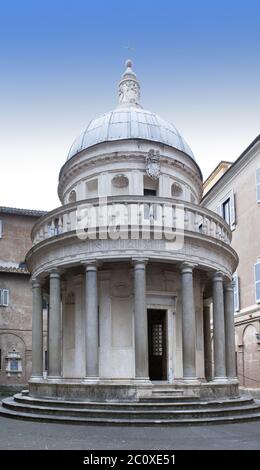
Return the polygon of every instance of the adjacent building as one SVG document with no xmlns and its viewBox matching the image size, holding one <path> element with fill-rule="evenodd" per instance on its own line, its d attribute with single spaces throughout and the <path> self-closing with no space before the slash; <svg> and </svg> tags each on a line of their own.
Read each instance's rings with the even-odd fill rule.
<svg viewBox="0 0 260 470">
<path fill-rule="evenodd" d="M 203 206 L 210 209 L 224 218 L 232 230 L 232 241 L 231 245 L 239 255 L 239 263 L 236 271 L 233 276 L 234 288 L 234 301 L 236 336 L 237 371 L 240 384 L 249 388 L 260 388 L 260 382 L 260 134 L 256 138 L 233 164 L 226 162 L 221 162 L 204 183 L 204 196 L 202 202 Z"/>
<path fill-rule="evenodd" d="M 17 386 L 25 385 L 30 377 L 32 360 L 31 355 L 32 346 L 31 345 L 32 300 L 31 291 L 30 274 L 25 263 L 25 257 L 27 252 L 31 246 L 31 230 L 37 219 L 45 212 L 5 207 L 0 207 L 0 386 Z"/>
</svg>

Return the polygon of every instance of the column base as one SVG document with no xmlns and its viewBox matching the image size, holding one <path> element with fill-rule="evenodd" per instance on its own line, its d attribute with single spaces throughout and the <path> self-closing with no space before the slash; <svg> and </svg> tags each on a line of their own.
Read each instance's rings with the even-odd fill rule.
<svg viewBox="0 0 260 470">
<path fill-rule="evenodd" d="M 229 383 L 229 379 L 225 376 L 221 377 L 215 377 L 211 380 L 215 383 L 225 383 L 223 384 Z"/>
<path fill-rule="evenodd" d="M 54 381 L 61 380 L 62 378 L 62 376 L 60 375 L 52 375 L 54 376 L 47 375 L 47 380 L 50 381 Z"/>
<path fill-rule="evenodd" d="M 201 379 L 200 381 L 197 377 L 189 376 L 185 377 L 184 377 L 180 380 L 182 381 L 186 384 L 188 384 L 199 385 L 201 383 Z"/>
<path fill-rule="evenodd" d="M 239 382 L 237 377 L 227 377 L 228 382 L 234 384 L 238 384 Z"/>
<path fill-rule="evenodd" d="M 83 382 L 89 384 L 96 384 L 100 382 L 100 377 L 96 376 L 86 376 L 88 377 L 84 377 Z"/>
<path fill-rule="evenodd" d="M 38 381 L 43 379 L 43 374 L 39 375 L 32 375 L 29 380 L 29 383 L 36 382 L 40 382 Z"/>
<path fill-rule="evenodd" d="M 152 385 L 152 383 L 149 377 L 136 377 L 133 379 L 133 383 L 137 385 Z"/>
</svg>

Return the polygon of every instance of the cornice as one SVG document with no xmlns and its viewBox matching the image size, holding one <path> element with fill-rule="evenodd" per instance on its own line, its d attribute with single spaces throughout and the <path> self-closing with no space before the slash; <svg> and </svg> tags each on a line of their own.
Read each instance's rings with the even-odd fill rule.
<svg viewBox="0 0 260 470">
<path fill-rule="evenodd" d="M 82 245 L 82 241 L 79 241 L 75 231 L 70 231 L 42 241 L 31 248 L 26 257 L 29 266 L 33 273 L 41 273 L 55 267 L 60 267 L 67 268 L 77 265 L 81 265 L 83 261 L 99 260 L 103 262 L 119 262 L 141 256 L 148 257 L 151 261 L 172 262 L 176 261 L 181 262 L 192 262 L 216 271 L 221 271 L 223 275 L 229 277 L 236 268 L 238 261 L 238 256 L 233 248 L 220 240 L 217 240 L 213 237 L 195 232 L 185 231 L 184 253 L 182 250 L 173 252 L 169 251 L 166 245 L 164 249 L 156 245 L 162 240 L 150 240 L 150 246 L 146 249 L 142 248 L 140 253 L 139 245 L 144 240 L 117 240 L 118 247 L 116 251 L 113 245 L 113 250 L 106 249 L 106 255 L 99 246 L 97 250 L 87 251 L 83 257 L 81 250 L 78 251 L 77 246 Z M 79 255 L 57 256 L 58 252 L 66 245 L 75 245 L 75 252 Z M 95 243 L 99 245 L 104 242 L 110 244 L 110 241 L 114 244 L 114 240 L 101 240 L 89 240 L 89 244 Z M 219 258 L 217 262 L 213 262 L 209 253 L 219 253 Z M 121 247 L 121 243 L 124 243 L 128 241 L 132 242 L 129 250 Z M 133 248 L 133 242 L 137 248 Z M 192 253 L 188 247 L 192 247 Z M 43 261 L 46 255 L 46 262 Z"/>
<path fill-rule="evenodd" d="M 203 206 L 209 203 L 213 199 L 214 199 L 219 192 L 222 191 L 225 186 L 244 169 L 245 166 L 255 158 L 260 150 L 260 134 L 246 149 L 238 158 L 232 165 L 221 177 L 209 190 L 202 199 L 201 203 Z"/>
</svg>

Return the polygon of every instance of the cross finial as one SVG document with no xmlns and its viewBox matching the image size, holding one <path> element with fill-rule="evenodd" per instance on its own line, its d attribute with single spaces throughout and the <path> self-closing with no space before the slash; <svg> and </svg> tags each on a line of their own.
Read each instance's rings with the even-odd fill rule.
<svg viewBox="0 0 260 470">
<path fill-rule="evenodd" d="M 135 50 L 133 49 L 135 48 L 131 47 L 130 41 L 129 40 L 126 46 L 124 46 L 126 50 L 127 49 L 129 52 L 129 56 L 130 54 L 130 52 Z"/>
</svg>

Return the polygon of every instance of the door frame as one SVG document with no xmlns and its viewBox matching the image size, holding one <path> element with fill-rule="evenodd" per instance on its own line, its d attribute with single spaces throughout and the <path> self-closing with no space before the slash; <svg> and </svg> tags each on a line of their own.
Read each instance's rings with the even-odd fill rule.
<svg viewBox="0 0 260 470">
<path fill-rule="evenodd" d="M 147 291 L 147 302 L 146 309 L 162 310 L 166 311 L 166 343 L 167 379 L 166 383 L 173 383 L 174 377 L 176 374 L 177 362 L 176 327 L 176 314 L 177 296 L 176 292 Z M 147 324 L 148 322 L 148 312 L 147 314 Z"/>
<path fill-rule="evenodd" d="M 167 308 L 147 307 L 147 314 L 148 334 L 148 361 L 150 361 L 150 352 L 149 343 L 150 337 L 149 339 L 150 334 L 149 323 L 149 312 L 154 311 L 162 311 L 164 315 L 164 332 L 165 336 L 164 340 L 165 350 L 163 361 L 164 360 L 163 368 L 165 373 L 166 378 L 164 379 L 149 379 L 155 382 L 159 382 L 163 381 L 164 382 L 168 382 L 168 376 L 169 378 L 168 371 L 169 373 L 168 366 L 168 323 Z"/>
</svg>

